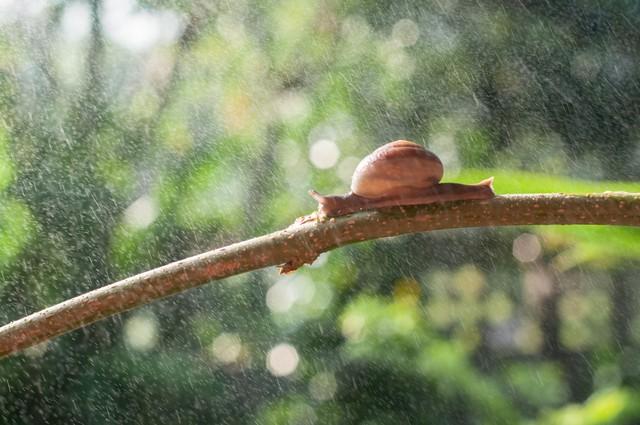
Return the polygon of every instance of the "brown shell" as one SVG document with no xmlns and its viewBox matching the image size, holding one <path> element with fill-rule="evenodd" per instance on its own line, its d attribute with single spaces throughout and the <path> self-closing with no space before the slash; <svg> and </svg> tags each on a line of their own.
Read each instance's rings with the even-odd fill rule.
<svg viewBox="0 0 640 425">
<path fill-rule="evenodd" d="M 351 191 L 357 195 L 368 198 L 378 198 L 393 194 L 398 195 L 414 193 L 422 189 L 428 188 L 438 183 L 443 175 L 443 165 L 436 155 L 415 143 L 403 140 L 399 140 L 381 146 L 361 161 L 356 168 L 351 182 Z"/>
</svg>

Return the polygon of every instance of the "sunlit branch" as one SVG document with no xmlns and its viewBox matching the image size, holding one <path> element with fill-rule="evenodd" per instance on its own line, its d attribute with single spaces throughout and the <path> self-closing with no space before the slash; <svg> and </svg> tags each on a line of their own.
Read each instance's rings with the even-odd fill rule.
<svg viewBox="0 0 640 425">
<path fill-rule="evenodd" d="M 410 233 L 453 228 L 557 224 L 591 224 L 640 226 L 640 193 L 607 192 L 602 194 L 578 195 L 553 194 L 500 196 L 487 201 L 463 201 L 412 207 L 395 207 L 379 211 L 371 211 L 319 222 L 315 220 L 300 224 L 294 224 L 283 230 L 217 249 L 160 267 L 89 292 L 10 323 L 0 328 L 0 356 L 5 356 L 104 318 L 211 281 L 270 266 L 281 265 L 284 271 L 291 271 L 314 260 L 320 253 L 342 246 L 362 241 Z"/>
</svg>

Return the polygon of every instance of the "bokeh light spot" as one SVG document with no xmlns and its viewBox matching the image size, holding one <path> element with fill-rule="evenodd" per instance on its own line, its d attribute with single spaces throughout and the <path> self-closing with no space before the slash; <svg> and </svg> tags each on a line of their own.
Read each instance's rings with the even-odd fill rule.
<svg viewBox="0 0 640 425">
<path fill-rule="evenodd" d="M 128 319 L 124 327 L 124 338 L 127 345 L 134 350 L 144 352 L 151 350 L 157 344 L 159 335 L 159 325 L 155 315 L 148 313 L 141 313 L 143 314 L 138 314 Z"/>
<path fill-rule="evenodd" d="M 306 97 L 302 93 L 290 90 L 282 93 L 274 100 L 275 108 L 280 118 L 281 119 L 286 122 L 290 122 L 294 123 L 299 122 L 307 118 L 311 111 L 311 107 Z"/>
<path fill-rule="evenodd" d="M 352 156 L 348 156 L 341 161 L 337 168 L 336 173 L 341 180 L 347 184 L 351 184 L 352 176 L 360 160 L 359 158 Z"/>
<path fill-rule="evenodd" d="M 283 343 L 275 346 L 270 350 L 267 356 L 267 367 L 271 374 L 278 377 L 291 375 L 295 371 L 298 365 L 299 361 L 298 353 L 295 347 L 287 343 Z"/>
<path fill-rule="evenodd" d="M 337 145 L 333 140 L 325 139 L 321 139 L 312 144 L 309 154 L 309 158 L 311 162 L 316 168 L 323 169 L 329 169 L 336 165 L 340 156 L 340 151 Z"/>
<path fill-rule="evenodd" d="M 242 351 L 242 344 L 240 336 L 234 333 L 222 333 L 214 339 L 210 347 L 211 352 L 218 361 L 224 364 L 230 364 L 236 362 L 240 356 Z"/>
<path fill-rule="evenodd" d="M 159 208 L 157 203 L 153 198 L 148 195 L 143 195 L 131 204 L 124 212 L 124 223 L 130 228 L 138 230 L 146 228 L 154 222 L 159 213 Z"/>
<path fill-rule="evenodd" d="M 275 313 L 285 313 L 291 308 L 296 300 L 295 288 L 290 283 L 290 279 L 285 279 L 280 280 L 276 283 L 267 291 L 266 300 L 267 305 L 270 310 Z"/>
<path fill-rule="evenodd" d="M 343 336 L 352 341 L 352 342 L 361 339 L 366 322 L 364 315 L 353 313 L 348 315 L 343 319 L 341 329 Z"/>
<path fill-rule="evenodd" d="M 528 233 L 523 233 L 514 240 L 512 249 L 513 255 L 517 260 L 524 263 L 533 262 L 539 257 L 542 251 L 542 247 L 538 238 L 536 235 Z"/>
<path fill-rule="evenodd" d="M 413 46 L 417 42 L 419 35 L 419 30 L 415 22 L 409 19 L 401 19 L 394 24 L 392 31 L 392 39 L 402 47 L 408 47 Z"/>
<path fill-rule="evenodd" d="M 319 373 L 312 378 L 309 383 L 309 391 L 311 396 L 315 399 L 319 401 L 325 401 L 330 399 L 334 396 L 337 389 L 337 383 L 335 378 L 332 373 Z"/>
</svg>

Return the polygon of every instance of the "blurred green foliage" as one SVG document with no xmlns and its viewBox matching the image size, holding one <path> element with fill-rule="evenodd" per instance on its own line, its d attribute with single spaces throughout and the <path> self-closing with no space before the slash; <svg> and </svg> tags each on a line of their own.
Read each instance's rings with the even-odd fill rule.
<svg viewBox="0 0 640 425">
<path fill-rule="evenodd" d="M 0 1 L 0 317 L 3 323 L 118 279 L 216 247 L 281 228 L 315 207 L 306 190 L 345 192 L 357 160 L 384 142 L 406 138 L 426 145 L 444 160 L 447 181 L 473 182 L 494 175 L 497 193 L 640 191 L 640 8 L 635 1 L 601 2 L 464 1 L 276 0 L 201 1 L 159 0 Z M 233 277 L 101 322 L 0 361 L 0 423 L 51 423 L 472 424 L 631 424 L 640 422 L 640 315 L 638 310 L 639 230 L 619 227 L 550 226 L 535 228 L 469 229 L 408 236 L 351 246 L 322 255 L 314 264 L 284 278 L 271 269 Z"/>
</svg>

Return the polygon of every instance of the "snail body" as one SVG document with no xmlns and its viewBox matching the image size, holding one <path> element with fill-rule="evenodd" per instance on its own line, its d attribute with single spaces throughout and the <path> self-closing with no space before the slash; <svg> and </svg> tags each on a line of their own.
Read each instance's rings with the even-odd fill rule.
<svg viewBox="0 0 640 425">
<path fill-rule="evenodd" d="M 324 196 L 312 190 L 308 193 L 319 203 L 319 213 L 331 217 L 350 214 L 359 211 L 392 206 L 417 205 L 460 200 L 478 200 L 489 199 L 495 196 L 492 186 L 493 178 L 491 177 L 473 185 L 454 183 L 440 183 L 443 173 L 443 165 L 437 156 L 420 145 L 409 141 L 399 140 L 381 146 L 363 159 L 356 168 L 352 177 L 351 192 L 344 195 Z"/>
</svg>

